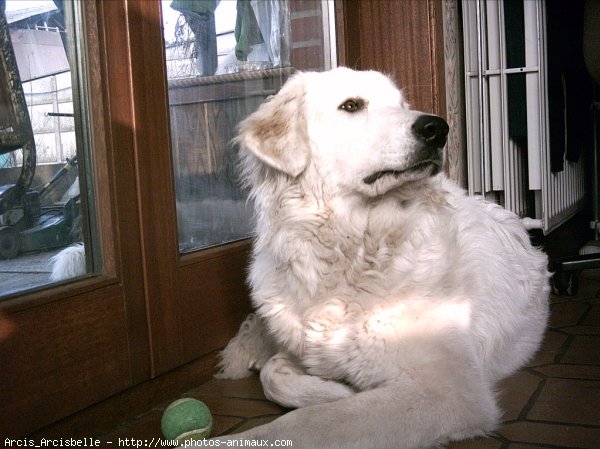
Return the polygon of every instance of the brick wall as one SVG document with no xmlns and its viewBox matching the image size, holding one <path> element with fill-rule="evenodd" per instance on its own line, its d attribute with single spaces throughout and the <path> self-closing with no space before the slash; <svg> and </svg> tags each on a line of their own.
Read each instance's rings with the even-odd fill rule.
<svg viewBox="0 0 600 449">
<path fill-rule="evenodd" d="M 291 19 L 290 23 L 291 27 L 291 62 L 294 67 L 300 70 L 322 70 L 324 57 L 323 40 L 324 36 L 322 2 L 321 0 L 293 0 L 289 2 L 290 6 Z"/>
</svg>

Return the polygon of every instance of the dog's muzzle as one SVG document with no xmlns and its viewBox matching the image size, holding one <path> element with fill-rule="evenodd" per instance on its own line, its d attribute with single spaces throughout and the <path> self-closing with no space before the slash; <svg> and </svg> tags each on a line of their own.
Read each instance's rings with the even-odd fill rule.
<svg viewBox="0 0 600 449">
<path fill-rule="evenodd" d="M 447 122 L 440 117 L 433 115 L 428 115 L 424 114 L 419 116 L 412 125 L 411 128 L 419 143 L 416 148 L 409 164 L 401 169 L 391 169 L 378 171 L 364 178 L 363 182 L 369 185 L 373 184 L 382 177 L 391 175 L 398 178 L 404 174 L 428 171 L 428 175 L 435 175 L 441 170 L 442 162 L 442 148 L 445 144 L 449 129 Z"/>
<path fill-rule="evenodd" d="M 363 182 L 369 185 L 373 184 L 382 177 L 391 175 L 397 178 L 405 174 L 428 171 L 428 175 L 432 176 L 436 174 L 441 170 L 442 160 L 442 153 L 441 149 L 424 145 L 418 152 L 416 156 L 408 166 L 402 169 L 391 169 L 378 171 L 364 178 Z"/>
</svg>

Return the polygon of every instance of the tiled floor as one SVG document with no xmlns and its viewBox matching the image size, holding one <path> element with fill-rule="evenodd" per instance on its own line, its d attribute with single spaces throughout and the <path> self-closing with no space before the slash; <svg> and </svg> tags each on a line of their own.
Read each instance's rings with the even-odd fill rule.
<svg viewBox="0 0 600 449">
<path fill-rule="evenodd" d="M 574 297 L 552 297 L 552 312 L 550 325 L 543 345 L 536 357 L 528 366 L 500 385 L 498 390 L 504 412 L 504 424 L 493 437 L 451 444 L 448 449 L 531 449 L 538 448 L 600 449 L 600 270 L 590 270 L 581 275 L 579 293 Z M 213 435 L 237 432 L 269 421 L 284 413 L 284 409 L 266 400 L 262 393 L 257 376 L 237 381 L 212 380 L 184 394 L 205 401 L 214 415 Z M 149 439 L 160 436 L 160 418 L 166 404 L 162 404 L 100 438 L 105 441 L 115 441 L 119 438 Z"/>
</svg>

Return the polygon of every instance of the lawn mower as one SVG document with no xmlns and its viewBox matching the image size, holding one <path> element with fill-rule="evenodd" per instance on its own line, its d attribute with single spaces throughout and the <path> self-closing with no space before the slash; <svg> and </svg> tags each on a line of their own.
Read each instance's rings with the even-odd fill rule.
<svg viewBox="0 0 600 449">
<path fill-rule="evenodd" d="M 77 156 L 67 160 L 65 164 L 48 183 L 39 189 L 31 189 L 36 167 L 36 149 L 33 131 L 4 11 L 0 9 L 0 158 L 17 150 L 22 150 L 22 162 L 20 174 L 15 183 L 0 186 L 0 258 L 11 259 L 26 251 L 41 250 L 62 247 L 80 239 L 79 235 L 81 216 L 80 203 L 77 179 L 68 184 L 74 188 L 68 190 L 61 201 L 49 203 L 47 198 L 57 198 L 56 188 L 63 185 L 68 173 L 74 174 L 70 169 L 77 166 Z"/>
</svg>

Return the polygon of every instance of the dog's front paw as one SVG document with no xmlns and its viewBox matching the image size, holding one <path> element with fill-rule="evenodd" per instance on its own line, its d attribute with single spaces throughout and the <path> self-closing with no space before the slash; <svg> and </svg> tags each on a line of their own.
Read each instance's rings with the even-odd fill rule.
<svg viewBox="0 0 600 449">
<path fill-rule="evenodd" d="M 239 348 L 232 347 L 231 342 L 220 354 L 221 360 L 218 365 L 219 370 L 215 377 L 221 379 L 241 379 L 250 376 L 255 370 L 252 360 L 248 360 L 246 354 L 240 353 Z"/>
<path fill-rule="evenodd" d="M 298 378 L 305 375 L 291 360 L 287 355 L 281 354 L 276 354 L 267 362 L 260 374 L 260 378 L 264 393 L 266 398 L 281 405 L 289 407 L 297 406 L 293 400 L 294 396 L 297 392 L 296 383 Z"/>
<path fill-rule="evenodd" d="M 221 353 L 221 360 L 219 364 L 219 373 L 214 377 L 226 379 L 238 379 L 250 376 L 254 372 L 259 371 L 274 353 L 274 347 L 273 343 L 266 334 L 261 319 L 252 313 L 241 326 L 237 335 L 232 339 Z"/>
<path fill-rule="evenodd" d="M 267 352 L 265 352 L 262 357 L 250 360 L 248 369 L 252 372 L 257 373 L 261 371 L 271 356 L 271 352 L 265 353 Z"/>
<path fill-rule="evenodd" d="M 216 378 L 225 379 L 239 379 L 244 378 L 261 371 L 265 364 L 271 356 L 270 352 L 263 354 L 263 357 L 253 359 L 249 359 L 245 356 L 239 357 L 238 351 L 234 350 L 227 351 L 227 348 L 221 352 L 221 361 L 219 364 L 219 371 L 215 376 Z"/>
<path fill-rule="evenodd" d="M 349 386 L 344 384 L 307 374 L 300 366 L 296 364 L 295 359 L 285 354 L 280 353 L 272 357 L 266 364 L 260 374 L 261 382 L 265 396 L 269 399 L 283 406 L 295 408 L 335 401 L 352 395 L 356 392 Z"/>
</svg>

